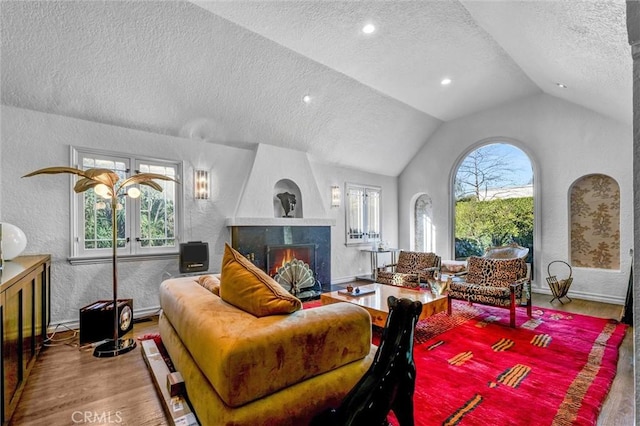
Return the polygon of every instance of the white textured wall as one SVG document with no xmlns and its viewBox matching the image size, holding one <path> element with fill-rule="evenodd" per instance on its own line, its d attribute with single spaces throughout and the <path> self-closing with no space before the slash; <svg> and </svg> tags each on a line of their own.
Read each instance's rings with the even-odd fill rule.
<svg viewBox="0 0 640 426">
<path fill-rule="evenodd" d="M 344 191 L 346 182 L 374 185 L 382 188 L 381 206 L 382 228 L 382 239 L 387 242 L 393 247 L 397 247 L 398 241 L 398 215 L 397 202 L 398 198 L 397 185 L 397 178 L 373 174 L 329 165 L 325 163 L 311 162 L 311 166 L 318 181 L 318 186 L 326 206 L 330 206 L 331 200 L 330 186 L 338 185 L 341 189 L 342 200 L 339 208 L 327 208 L 327 217 L 335 220 L 336 224 L 332 229 L 332 282 L 343 282 L 350 279 L 355 275 L 368 275 L 371 271 L 370 254 L 360 250 L 371 246 L 345 246 L 346 223 L 345 214 L 345 195 Z M 379 261 L 389 263 L 388 254 L 382 254 Z"/>
<path fill-rule="evenodd" d="M 185 222 L 185 240 L 206 240 L 211 244 L 212 265 L 219 264 L 226 235 L 223 231 L 225 217 L 232 213 L 245 173 L 249 169 L 254 155 L 252 151 L 238 149 L 127 129 L 59 116 L 2 106 L 2 185 L 0 189 L 3 199 L 9 200 L 3 208 L 3 220 L 16 225 L 25 231 L 29 242 L 25 253 L 51 253 L 53 258 L 52 273 L 52 321 L 77 320 L 79 308 L 95 300 L 111 298 L 111 264 L 71 266 L 67 261 L 70 251 L 69 237 L 70 175 L 57 175 L 19 178 L 25 174 L 38 168 L 69 164 L 70 146 L 102 149 L 161 158 L 184 160 Z M 119 262 L 119 297 L 134 297 L 134 311 L 159 306 L 157 287 L 167 272 L 177 273 L 177 262 L 169 260 L 137 262 Z M 192 180 L 193 167 L 211 169 L 214 189 L 212 199 L 206 202 L 197 202 L 193 199 Z"/>
<path fill-rule="evenodd" d="M 2 220 L 17 225 L 26 232 L 28 243 L 25 254 L 52 253 L 52 322 L 77 321 L 79 308 L 93 301 L 111 297 L 111 263 L 72 266 L 67 261 L 69 254 L 69 207 L 72 194 L 69 175 L 39 176 L 23 179 L 19 177 L 29 172 L 44 167 L 69 164 L 70 145 L 184 161 L 185 221 L 184 240 L 202 240 L 210 243 L 210 269 L 219 270 L 224 244 L 230 237 L 224 220 L 234 216 L 245 183 L 253 168 L 264 169 L 264 164 L 253 164 L 262 161 L 255 151 L 145 132 L 6 106 L 2 106 L 0 198 L 6 201 L 2 204 Z M 382 186 L 384 195 L 390 201 L 384 206 L 383 227 L 386 239 L 397 242 L 397 179 L 335 167 L 320 165 L 309 166 L 306 156 L 297 151 L 275 148 L 283 164 L 304 159 L 307 165 L 295 173 L 294 179 L 301 188 L 307 188 L 322 200 L 309 201 L 310 211 L 321 215 L 323 208 L 319 203 L 326 205 L 326 218 L 335 217 L 337 226 L 332 228 L 332 277 L 350 278 L 368 270 L 369 262 L 367 257 L 354 248 L 346 248 L 344 244 L 344 207 L 329 211 L 329 185 L 337 183 L 343 186 L 345 181 L 356 181 Z M 157 290 L 160 282 L 170 273 L 177 273 L 177 260 L 159 260 L 136 262 L 119 262 L 119 297 L 133 297 L 135 313 L 156 309 L 159 303 Z M 212 182 L 211 200 L 193 200 L 193 168 L 210 169 Z M 274 214 L 270 195 L 268 206 L 269 218 Z M 315 177 L 317 182 L 307 181 Z"/>
<path fill-rule="evenodd" d="M 427 142 L 421 151 L 399 177 L 399 231 L 401 247 L 409 245 L 413 197 L 418 193 L 427 193 L 433 200 L 433 212 L 437 235 L 436 249 L 447 259 L 453 256 L 452 236 L 449 230 L 451 224 L 450 187 L 452 168 L 477 142 L 490 138 L 508 138 L 529 155 L 534 163 L 536 192 L 539 196 L 537 218 L 538 227 L 534 250 L 536 267 L 534 289 L 548 293 L 546 281 L 548 263 L 552 260 L 569 260 L 568 189 L 576 179 L 586 174 L 601 173 L 611 176 L 619 183 L 621 192 L 621 271 L 614 271 L 574 268 L 574 280 L 570 294 L 577 297 L 619 303 L 623 303 L 626 292 L 631 262 L 629 251 L 633 246 L 632 127 L 591 111 L 543 94 L 469 116 L 442 125 Z"/>
<path fill-rule="evenodd" d="M 0 140 L 0 177 L 2 176 L 2 172 L 3 168 L 2 159 L 3 158 L 2 153 L 2 144 Z M 2 209 L 2 192 L 0 189 L 0 222 L 4 221 L 3 220 Z M 0 186 L 1 184 L 1 179 L 0 181 Z"/>
<path fill-rule="evenodd" d="M 235 216 L 243 218 L 251 217 L 268 218 L 274 218 L 274 187 L 280 180 L 287 179 L 297 183 L 303 199 L 297 200 L 296 210 L 302 209 L 304 218 L 326 218 L 326 210 L 320 196 L 318 185 L 309 164 L 307 153 L 268 145 L 260 144 L 257 148 L 253 167 L 247 179 L 238 207 L 235 212 Z"/>
</svg>

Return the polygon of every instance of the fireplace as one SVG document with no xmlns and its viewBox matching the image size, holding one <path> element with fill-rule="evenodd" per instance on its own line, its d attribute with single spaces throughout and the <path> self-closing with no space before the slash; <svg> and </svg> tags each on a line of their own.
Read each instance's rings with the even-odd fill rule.
<svg viewBox="0 0 640 426">
<path fill-rule="evenodd" d="M 321 288 L 316 278 L 317 274 L 315 269 L 316 259 L 316 244 L 298 244 L 296 245 L 275 245 L 267 246 L 266 263 L 267 267 L 266 271 L 272 277 L 288 291 L 292 294 L 301 299 L 308 299 L 317 298 L 321 292 Z"/>
<path fill-rule="evenodd" d="M 330 291 L 331 281 L 331 226 L 237 226 L 231 225 L 231 242 L 232 247 L 248 258 L 258 267 L 274 278 L 279 269 L 296 259 L 296 265 L 293 269 L 304 269 L 304 264 L 313 274 L 314 283 L 313 291 L 305 286 L 305 291 L 296 297 L 303 299 L 317 298 L 322 291 Z"/>
<path fill-rule="evenodd" d="M 316 244 L 299 244 L 297 245 L 272 245 L 266 247 L 267 253 L 266 257 L 267 271 L 268 274 L 273 277 L 278 271 L 278 269 L 291 262 L 291 260 L 296 259 L 300 260 L 307 264 L 314 273 L 315 275 L 315 256 Z"/>
</svg>

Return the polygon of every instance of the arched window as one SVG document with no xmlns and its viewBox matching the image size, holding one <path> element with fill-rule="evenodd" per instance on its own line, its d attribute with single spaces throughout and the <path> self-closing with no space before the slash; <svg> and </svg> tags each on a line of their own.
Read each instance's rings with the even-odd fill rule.
<svg viewBox="0 0 640 426">
<path fill-rule="evenodd" d="M 575 181 L 570 190 L 571 228 L 570 242 L 571 246 L 571 263 L 575 266 L 616 270 L 620 269 L 620 189 L 618 183 L 611 177 L 600 174 L 594 174 L 581 177 Z"/>
<path fill-rule="evenodd" d="M 415 250 L 423 252 L 435 252 L 435 228 L 432 219 L 432 200 L 428 195 L 424 194 L 418 197 L 415 203 L 415 215 L 414 219 L 415 241 Z"/>
<path fill-rule="evenodd" d="M 454 231 L 456 259 L 464 259 L 472 255 L 482 255 L 487 247 L 504 245 L 514 242 L 529 249 L 530 257 L 533 253 L 533 230 L 534 220 L 533 183 L 534 179 L 531 161 L 523 151 L 510 143 L 498 142 L 483 145 L 468 153 L 458 165 L 453 182 L 453 193 L 455 197 L 455 226 Z"/>
</svg>

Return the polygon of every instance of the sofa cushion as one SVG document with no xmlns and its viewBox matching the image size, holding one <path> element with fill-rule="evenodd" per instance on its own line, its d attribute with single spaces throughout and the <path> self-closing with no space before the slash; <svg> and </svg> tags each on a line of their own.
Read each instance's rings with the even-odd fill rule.
<svg viewBox="0 0 640 426">
<path fill-rule="evenodd" d="M 379 271 L 377 277 L 376 282 L 389 285 L 401 286 L 413 288 L 419 288 L 418 275 L 416 274 L 409 274 L 394 272 L 383 271 Z"/>
<path fill-rule="evenodd" d="M 303 308 L 300 300 L 289 293 L 279 284 L 242 255 L 227 244 L 225 244 L 220 283 L 220 297 L 225 301 L 257 317 L 282 314 L 289 314 Z"/>
<path fill-rule="evenodd" d="M 368 312 L 355 304 L 337 303 L 298 311 L 288 315 L 272 315 L 259 318 L 224 301 L 199 285 L 190 277 L 181 277 L 164 281 L 160 287 L 160 300 L 162 309 L 194 361 L 220 397 L 228 407 L 237 407 L 271 394 L 306 379 L 317 376 L 366 357 L 371 352 L 371 318 Z"/>
<path fill-rule="evenodd" d="M 449 297 L 456 299 L 465 300 L 471 303 L 479 303 L 494 306 L 510 307 L 511 303 L 509 287 L 495 287 L 491 286 L 470 284 L 463 282 L 451 282 L 448 292 Z M 522 291 L 520 286 L 516 290 L 516 301 L 520 301 Z"/>
<path fill-rule="evenodd" d="M 363 359 L 348 363 L 330 371 L 304 380 L 241 406 L 233 407 L 227 404 L 198 367 L 182 340 L 166 317 L 161 315 L 158 324 L 163 343 L 170 355 L 173 363 L 185 378 L 186 392 L 201 425 L 268 425 L 291 426 L 308 425 L 315 415 L 338 405 L 366 372 L 375 356 L 377 347 L 372 345 L 369 355 Z M 303 312 L 295 312 L 293 316 Z"/>
<path fill-rule="evenodd" d="M 519 279 L 524 277 L 526 273 L 526 264 L 524 260 L 520 258 L 510 259 L 496 259 L 471 256 L 468 260 L 468 273 L 465 279 L 467 283 L 483 285 L 498 286 L 507 287 Z"/>
<path fill-rule="evenodd" d="M 430 253 L 405 251 L 401 251 L 398 257 L 397 266 L 395 272 L 402 273 L 415 273 L 418 271 L 422 271 L 427 268 L 435 267 L 437 262 L 437 257 L 435 253 Z"/>
<path fill-rule="evenodd" d="M 529 248 L 523 247 L 514 244 L 506 246 L 494 247 L 487 248 L 487 249 L 483 257 L 497 259 L 505 259 L 522 258 L 526 258 L 529 252 Z"/>
<path fill-rule="evenodd" d="M 202 286 L 214 294 L 219 296 L 220 290 L 220 275 L 202 275 L 197 278 L 197 282 Z"/>
<path fill-rule="evenodd" d="M 441 268 L 440 272 L 446 274 L 448 273 L 453 274 L 460 273 L 467 270 L 467 261 L 445 260 L 447 261 L 442 261 Z"/>
</svg>

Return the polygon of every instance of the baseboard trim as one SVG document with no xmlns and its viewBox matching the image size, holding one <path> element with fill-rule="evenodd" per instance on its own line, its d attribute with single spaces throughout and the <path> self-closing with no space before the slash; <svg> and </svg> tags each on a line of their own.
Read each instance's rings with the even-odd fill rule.
<svg viewBox="0 0 640 426">
<path fill-rule="evenodd" d="M 331 284 L 333 285 L 338 284 L 342 284 L 350 282 L 359 281 L 370 281 L 371 283 L 375 282 L 372 276 L 373 275 L 364 275 L 360 274 L 360 275 L 353 276 L 349 276 L 345 277 L 332 279 Z"/>
<path fill-rule="evenodd" d="M 355 276 L 347 276 L 349 277 L 345 277 L 333 279 L 331 281 L 331 285 L 349 283 L 347 282 L 352 282 L 357 280 L 357 277 Z"/>
<path fill-rule="evenodd" d="M 600 294 L 577 291 L 570 291 L 568 295 L 571 299 L 579 299 L 598 302 L 603 303 L 619 305 L 625 306 L 625 299 L 621 297 L 609 296 Z M 553 295 L 550 290 L 546 289 L 532 289 L 532 292 L 538 294 L 544 294 L 553 297 Z M 563 297 L 563 301 L 565 300 Z"/>
</svg>

